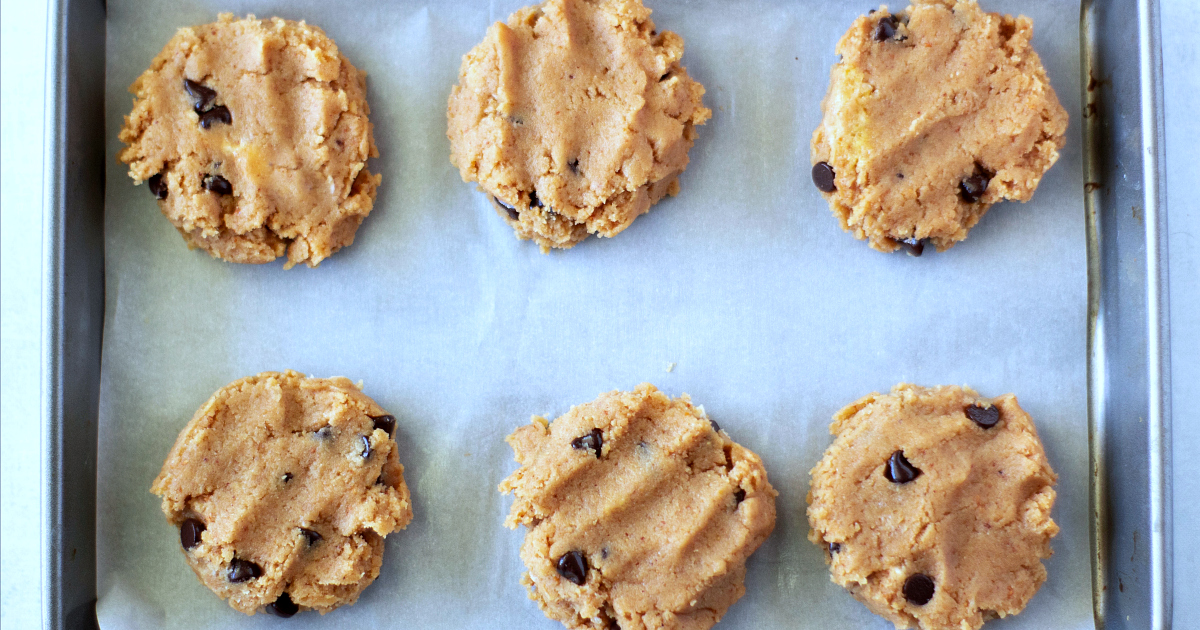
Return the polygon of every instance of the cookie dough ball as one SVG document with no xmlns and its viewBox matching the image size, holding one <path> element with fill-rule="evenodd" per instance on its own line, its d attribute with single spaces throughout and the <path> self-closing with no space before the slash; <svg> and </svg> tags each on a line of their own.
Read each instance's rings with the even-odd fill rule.
<svg viewBox="0 0 1200 630">
<path fill-rule="evenodd" d="M 222 14 L 216 23 L 180 29 L 130 89 L 137 97 L 119 137 L 128 146 L 117 155 L 136 183 L 146 182 L 162 211 L 189 244 L 229 262 L 265 263 L 287 254 L 286 268 L 302 262 L 314 266 L 341 248 L 352 244 L 357 228 L 372 208 L 380 178 L 366 168 L 367 157 L 377 157 L 366 99 L 365 74 L 352 66 L 320 28 L 277 18 L 264 21 Z"/>
<path fill-rule="evenodd" d="M 236 381 L 216 392 L 180 434 L 151 490 L 162 498 L 162 508 L 172 526 L 178 527 L 185 558 L 202 582 L 235 609 L 248 614 L 263 611 L 287 617 L 300 610 L 313 609 L 325 613 L 342 604 L 352 604 L 380 572 L 386 534 L 404 528 L 412 518 L 410 499 L 393 436 L 396 420 L 345 378 L 316 379 L 290 371 L 281 373 L 268 372 Z"/>
<path fill-rule="evenodd" d="M 744 593 L 745 562 L 774 529 L 776 496 L 758 456 L 736 443 L 685 396 L 674 400 L 645 383 L 631 392 L 612 392 L 577 407 L 550 423 L 540 417 L 507 437 L 521 467 L 500 485 L 500 491 L 516 495 L 506 526 L 527 526 L 521 557 L 529 570 L 523 582 L 546 615 L 570 628 L 625 629 L 662 628 L 701 630 L 712 627 Z"/>
<path fill-rule="evenodd" d="M 571 247 L 591 234 L 614 237 L 667 194 L 675 195 L 699 126 L 712 114 L 702 103 L 703 89 L 680 64 L 685 43 L 676 33 L 657 30 L 641 0 L 552 0 L 521 10 L 490 28 L 485 39 L 463 58 L 458 85 L 453 88 L 448 105 L 448 132 L 452 161 L 466 182 L 476 181 L 520 239 L 533 239 L 542 249 Z"/>
<path fill-rule="evenodd" d="M 983 12 L 974 0 L 918 0 L 902 13 L 890 13 L 886 6 L 856 20 L 836 47 L 841 59 L 833 68 L 822 121 L 812 138 L 813 181 L 825 196 L 843 228 L 882 252 L 894 251 L 903 244 L 916 256 L 927 242 L 944 251 L 963 239 L 993 204 L 1005 199 L 1028 201 L 1063 146 L 1068 117 L 1051 87 L 1039 57 L 1030 46 L 1033 25 L 1030 19 Z"/>
<path fill-rule="evenodd" d="M 871 394 L 838 411 L 830 428 L 836 439 L 813 469 L 809 505 L 810 540 L 825 550 L 834 582 L 846 588 L 873 611 L 901 628 L 976 630 L 988 619 L 1020 613 L 1047 577 L 1041 560 L 1051 555 L 1050 540 L 1059 530 L 1050 515 L 1055 498 L 1055 477 L 1031 419 L 1011 394 L 988 400 L 969 389 L 952 386 L 926 388 L 900 384 L 889 395 Z"/>
</svg>

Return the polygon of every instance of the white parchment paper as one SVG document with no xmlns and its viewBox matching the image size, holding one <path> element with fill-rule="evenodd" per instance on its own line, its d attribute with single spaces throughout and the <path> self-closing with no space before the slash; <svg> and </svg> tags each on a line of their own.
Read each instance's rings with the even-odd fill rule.
<svg viewBox="0 0 1200 630">
<path fill-rule="evenodd" d="M 988 623 L 989 628 L 1091 627 L 1085 365 L 1086 279 L 1081 155 L 1078 0 L 985 0 L 984 9 L 1026 14 L 1035 19 L 1035 45 L 1072 120 L 1066 149 L 1029 204 L 1000 203 L 954 250 L 917 257 L 879 254 L 841 230 L 809 178 L 809 148 L 838 38 L 870 2 L 652 0 L 656 24 L 684 36 L 688 71 L 705 86 L 714 117 L 701 131 L 678 197 L 665 200 L 615 239 L 592 239 L 571 250 L 544 255 L 512 233 L 449 162 L 444 108 L 464 54 L 524 0 L 481 2 L 108 1 L 107 69 L 106 306 L 99 436 L 97 527 L 98 615 L 103 628 L 554 628 L 519 585 L 521 532 L 501 527 L 510 502 L 495 487 L 515 466 L 503 437 L 536 413 L 553 417 L 606 391 L 650 381 L 673 396 L 687 392 L 738 441 L 761 455 L 779 495 L 777 529 L 749 563 L 746 594 L 719 625 L 723 628 L 889 628 L 828 578 L 821 551 L 806 540 L 805 498 L 810 470 L 831 440 L 827 429 L 832 413 L 861 396 L 903 382 L 971 385 L 987 396 L 1013 391 L 1035 419 L 1060 480 L 1054 515 L 1061 527 L 1046 584 L 1020 617 Z M 144 186 L 134 187 L 116 160 L 118 130 L 132 103 L 127 88 L 179 26 L 213 21 L 220 10 L 305 20 L 323 27 L 367 77 L 383 187 L 354 244 L 313 269 L 228 264 L 187 248 Z M 238 614 L 202 587 L 181 558 L 177 531 L 167 525 L 149 488 L 178 432 L 214 390 L 241 376 L 286 368 L 365 381 L 365 392 L 399 418 L 397 436 L 416 515 L 408 529 L 389 537 L 382 573 L 354 607 L 284 619 Z"/>
</svg>

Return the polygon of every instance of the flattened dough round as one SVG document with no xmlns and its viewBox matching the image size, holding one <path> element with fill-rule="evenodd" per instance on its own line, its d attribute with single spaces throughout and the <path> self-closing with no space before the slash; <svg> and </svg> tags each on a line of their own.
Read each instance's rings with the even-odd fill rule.
<svg viewBox="0 0 1200 630">
<path fill-rule="evenodd" d="M 1030 42 L 1033 26 L 1030 19 L 983 12 L 974 0 L 918 0 L 902 13 L 890 14 L 886 6 L 856 20 L 836 46 L 842 60 L 833 67 L 822 120 L 811 141 L 815 181 L 826 164 L 832 169 L 834 190 L 821 189 L 843 228 L 879 251 L 895 251 L 904 241 L 917 247 L 923 240 L 944 251 L 963 239 L 993 204 L 1005 199 L 1028 201 L 1065 143 L 1067 117 Z"/>
<path fill-rule="evenodd" d="M 686 167 L 696 131 L 712 114 L 702 104 L 703 86 L 691 79 L 680 61 L 685 43 L 676 33 L 657 30 L 641 0 L 552 0 L 517 11 L 504 23 L 493 24 L 484 40 L 464 56 L 458 83 L 453 89 L 448 104 L 448 132 L 452 161 L 466 182 L 476 181 L 520 239 L 532 239 L 543 249 L 572 247 L 590 234 L 611 237 L 622 231 L 663 196 L 679 192 L 678 177 Z"/>
<path fill-rule="evenodd" d="M 506 525 L 528 528 L 520 555 L 529 570 L 523 582 L 546 615 L 570 628 L 626 629 L 661 628 L 700 630 L 711 628 L 744 593 L 745 562 L 774 529 L 776 496 L 758 456 L 734 442 L 685 396 L 673 400 L 646 383 L 629 392 L 612 391 L 587 404 L 577 406 L 551 423 L 539 417 L 507 438 L 521 467 L 500 485 L 501 491 L 516 495 Z"/>
<path fill-rule="evenodd" d="M 281 373 L 267 372 L 235 381 L 212 395 L 179 436 L 150 491 L 162 497 L 162 508 L 172 526 L 180 527 L 184 555 L 201 582 L 236 609 L 247 614 L 275 609 L 284 593 L 297 608 L 327 612 L 340 605 L 353 603 L 380 572 L 385 536 L 406 526 L 413 516 L 394 437 L 395 420 L 346 378 L 317 379 L 289 371 Z M 202 531 L 189 541 L 198 523 Z"/>
<path fill-rule="evenodd" d="M 286 268 L 302 262 L 312 266 L 353 242 L 357 229 L 372 208 L 380 178 L 366 168 L 367 157 L 377 157 L 366 99 L 365 74 L 353 67 L 321 29 L 304 23 L 280 19 L 237 19 L 222 13 L 216 23 L 180 29 L 130 89 L 137 97 L 119 137 L 128 146 L 117 155 L 136 183 L 147 182 L 161 209 L 191 247 L 198 247 L 223 260 L 242 263 L 265 263 L 287 254 Z"/>
<path fill-rule="evenodd" d="M 900 384 L 887 395 L 870 394 L 836 413 L 831 429 L 835 439 L 813 470 L 808 512 L 811 541 L 825 549 L 834 582 L 846 588 L 873 611 L 902 628 L 962 630 L 979 628 L 987 619 L 1019 613 L 1047 578 L 1041 560 L 1051 555 L 1050 540 L 1059 531 L 1051 516 L 1056 480 L 1031 419 L 1011 394 L 989 399 L 956 385 L 928 388 Z M 967 417 L 969 413 L 993 425 L 988 428 Z"/>
</svg>

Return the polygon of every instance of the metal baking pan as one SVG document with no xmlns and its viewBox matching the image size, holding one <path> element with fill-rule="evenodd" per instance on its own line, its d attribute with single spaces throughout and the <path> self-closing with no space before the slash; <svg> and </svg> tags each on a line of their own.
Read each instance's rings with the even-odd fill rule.
<svg viewBox="0 0 1200 630">
<path fill-rule="evenodd" d="M 1167 336 L 1161 68 L 1157 1 L 1083 0 L 1081 11 L 1084 116 L 1089 303 L 1088 332 L 1089 431 L 1091 448 L 1092 574 L 1096 628 L 1167 628 L 1171 618 L 1169 350 Z M 105 6 L 103 0 L 62 0 L 51 4 L 47 84 L 46 159 L 42 392 L 43 454 L 43 627 L 56 628 L 95 628 L 96 575 L 95 570 L 96 445 L 104 303 L 103 234 L 105 150 L 104 123 Z"/>
</svg>

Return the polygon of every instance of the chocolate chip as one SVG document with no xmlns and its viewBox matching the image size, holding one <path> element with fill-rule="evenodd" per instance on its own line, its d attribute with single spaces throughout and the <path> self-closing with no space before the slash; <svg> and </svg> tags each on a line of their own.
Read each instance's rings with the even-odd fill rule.
<svg viewBox="0 0 1200 630">
<path fill-rule="evenodd" d="M 560 576 L 577 585 L 583 585 L 586 580 L 588 568 L 586 558 L 578 551 L 570 551 L 559 558 L 557 562 L 557 570 Z"/>
<path fill-rule="evenodd" d="M 194 102 L 194 109 L 198 114 L 208 109 L 211 103 L 217 96 L 216 91 L 197 82 L 188 79 L 184 79 L 184 86 L 185 90 L 192 98 Z"/>
<path fill-rule="evenodd" d="M 877 24 L 873 33 L 873 39 L 880 42 L 890 40 L 895 38 L 898 21 L 895 16 L 889 15 L 879 19 Z"/>
<path fill-rule="evenodd" d="M 668 71 L 669 72 L 665 73 L 660 77 L 659 82 L 663 82 L 664 81 L 670 77 L 670 72 Z"/>
<path fill-rule="evenodd" d="M 734 496 L 736 504 L 739 504 L 745 500 L 746 494 L 745 489 L 739 488 L 734 492 Z"/>
<path fill-rule="evenodd" d="M 361 440 L 363 445 L 363 449 L 360 453 L 362 458 L 366 459 L 370 457 L 372 453 L 371 444 L 369 438 L 366 436 L 361 436 Z"/>
<path fill-rule="evenodd" d="M 837 542 L 829 543 L 828 548 L 831 555 L 840 552 L 842 545 Z"/>
<path fill-rule="evenodd" d="M 282 482 L 286 483 L 293 479 L 293 475 L 289 472 L 285 472 L 282 477 Z"/>
<path fill-rule="evenodd" d="M 233 192 L 232 184 L 226 179 L 220 175 L 205 175 L 202 180 L 202 187 L 216 194 L 223 196 L 231 195 Z"/>
<path fill-rule="evenodd" d="M 514 207 L 510 206 L 502 201 L 497 197 L 493 195 L 494 201 L 501 207 L 506 210 L 511 220 L 515 221 L 519 220 L 519 213 Z"/>
<path fill-rule="evenodd" d="M 571 446 L 575 449 L 582 450 L 586 449 L 592 451 L 599 460 L 603 444 L 602 431 L 597 428 L 586 434 L 571 441 Z"/>
<path fill-rule="evenodd" d="M 328 425 L 314 432 L 315 437 L 324 440 L 328 439 L 332 437 L 332 428 Z"/>
<path fill-rule="evenodd" d="M 396 420 L 393 415 L 387 414 L 388 415 L 376 416 L 372 416 L 373 424 L 373 429 L 380 429 L 386 432 L 390 437 L 393 433 L 396 425 Z"/>
<path fill-rule="evenodd" d="M 148 187 L 157 200 L 163 200 L 167 198 L 169 191 L 167 183 L 165 182 L 161 173 L 150 176 L 148 183 Z"/>
<path fill-rule="evenodd" d="M 214 124 L 219 122 L 227 125 L 232 123 L 232 116 L 230 111 L 227 107 L 222 105 L 213 108 L 200 114 L 199 123 L 202 128 L 207 130 Z"/>
<path fill-rule="evenodd" d="M 579 174 L 579 160 L 578 158 L 568 161 L 568 166 L 573 174 Z"/>
<path fill-rule="evenodd" d="M 192 518 L 188 518 L 180 525 L 180 536 L 181 544 L 184 549 L 191 549 L 197 546 L 201 541 L 201 535 L 206 529 L 205 524 L 197 519 Z"/>
<path fill-rule="evenodd" d="M 1000 411 L 996 406 L 984 407 L 978 404 L 976 404 L 965 408 L 965 413 L 968 418 L 979 426 L 986 429 L 995 426 L 998 422 L 1000 418 Z"/>
<path fill-rule="evenodd" d="M 283 618 L 289 618 L 294 615 L 299 611 L 298 605 L 293 602 L 289 594 L 285 592 L 281 594 L 275 602 L 266 606 L 267 612 L 276 616 Z"/>
<path fill-rule="evenodd" d="M 711 424 L 714 431 L 720 433 L 721 429 L 719 425 L 715 420 L 709 419 L 710 423 Z"/>
<path fill-rule="evenodd" d="M 935 585 L 933 579 L 925 574 L 918 573 L 912 575 L 907 578 L 902 588 L 903 595 L 908 602 L 919 606 L 928 603 L 933 597 L 935 590 Z"/>
<path fill-rule="evenodd" d="M 812 167 L 811 175 L 813 182 L 820 191 L 827 193 L 836 192 L 835 177 L 834 169 L 826 162 L 819 162 Z"/>
<path fill-rule="evenodd" d="M 899 241 L 901 246 L 909 256 L 915 257 L 919 257 L 922 255 L 924 248 L 924 242 L 920 239 L 911 238 Z"/>
<path fill-rule="evenodd" d="M 922 471 L 913 466 L 905 457 L 902 450 L 896 450 L 889 458 L 885 467 L 884 475 L 891 482 L 899 484 L 911 482 L 921 475 Z"/>
<path fill-rule="evenodd" d="M 601 552 L 601 557 L 602 559 L 606 559 L 609 557 L 610 551 L 609 547 L 606 545 L 602 547 Z"/>
<path fill-rule="evenodd" d="M 312 546 L 317 542 L 323 539 L 322 535 L 314 530 L 301 527 L 300 530 L 301 535 L 305 538 L 308 546 Z"/>
<path fill-rule="evenodd" d="M 980 164 L 976 162 L 974 174 L 965 178 L 960 182 L 958 194 L 963 201 L 967 203 L 975 203 L 979 201 L 987 190 L 990 180 L 994 176 L 994 172 L 989 171 Z"/>
<path fill-rule="evenodd" d="M 234 558 L 231 562 L 228 570 L 227 577 L 230 582 L 237 583 L 245 582 L 262 576 L 262 568 L 257 564 L 250 561 Z"/>
<path fill-rule="evenodd" d="M 531 208 L 534 207 L 544 207 L 543 203 L 538 197 L 536 191 L 530 191 L 530 200 L 529 204 Z"/>
</svg>

